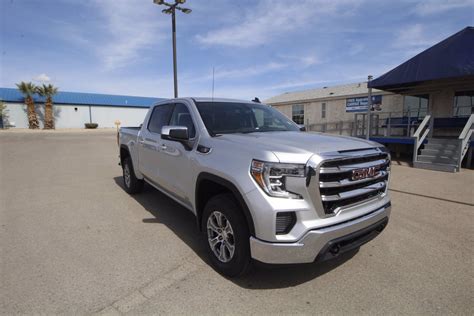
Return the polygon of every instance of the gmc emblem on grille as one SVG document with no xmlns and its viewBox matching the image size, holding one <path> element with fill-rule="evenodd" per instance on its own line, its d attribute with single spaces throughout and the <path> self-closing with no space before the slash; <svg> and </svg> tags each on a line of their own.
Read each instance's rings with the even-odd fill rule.
<svg viewBox="0 0 474 316">
<path fill-rule="evenodd" d="M 368 167 L 370 168 L 365 168 L 353 170 L 351 179 L 352 181 L 361 180 L 363 179 L 375 177 L 378 173 L 378 168 L 376 167 Z"/>
</svg>

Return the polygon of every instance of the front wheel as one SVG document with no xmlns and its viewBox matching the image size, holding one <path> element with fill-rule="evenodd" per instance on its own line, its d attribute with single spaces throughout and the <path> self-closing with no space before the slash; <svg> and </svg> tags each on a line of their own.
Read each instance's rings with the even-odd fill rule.
<svg viewBox="0 0 474 316">
<path fill-rule="evenodd" d="M 233 277 L 245 274 L 248 270 L 251 262 L 249 240 L 250 235 L 246 221 L 241 211 L 232 195 L 228 194 L 221 194 L 211 198 L 206 205 L 203 214 L 203 230 L 206 235 L 208 252 L 213 266 L 220 272 L 226 276 Z"/>
</svg>

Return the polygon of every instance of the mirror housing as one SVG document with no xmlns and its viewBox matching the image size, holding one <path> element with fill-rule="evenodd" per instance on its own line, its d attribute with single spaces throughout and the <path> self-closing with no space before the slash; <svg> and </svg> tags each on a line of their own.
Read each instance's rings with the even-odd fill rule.
<svg viewBox="0 0 474 316">
<path fill-rule="evenodd" d="M 189 135 L 188 128 L 185 126 L 163 126 L 161 132 L 161 138 L 163 139 L 175 141 L 188 141 L 189 139 Z"/>
<path fill-rule="evenodd" d="M 299 130 L 305 132 L 306 131 L 306 127 L 303 125 L 299 125 Z"/>
</svg>

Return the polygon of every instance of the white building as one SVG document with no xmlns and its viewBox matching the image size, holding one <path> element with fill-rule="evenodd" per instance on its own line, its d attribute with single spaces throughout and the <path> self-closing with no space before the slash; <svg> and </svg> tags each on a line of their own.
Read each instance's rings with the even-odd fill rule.
<svg viewBox="0 0 474 316">
<path fill-rule="evenodd" d="M 149 107 L 154 103 L 164 99 L 156 98 L 132 96 L 98 94 L 88 93 L 66 92 L 61 91 L 53 97 L 55 124 L 56 128 L 84 128 L 84 123 L 97 123 L 99 128 L 110 127 L 114 127 L 117 120 L 121 122 L 121 126 L 137 126 L 142 123 Z M 18 89 L 8 88 L 0 88 L 0 101 L 6 105 L 8 112 L 8 122 L 4 123 L 16 128 L 28 128 L 28 122 L 24 97 Z M 35 95 L 34 99 L 41 127 L 43 126 L 44 116 L 44 98 Z"/>
</svg>

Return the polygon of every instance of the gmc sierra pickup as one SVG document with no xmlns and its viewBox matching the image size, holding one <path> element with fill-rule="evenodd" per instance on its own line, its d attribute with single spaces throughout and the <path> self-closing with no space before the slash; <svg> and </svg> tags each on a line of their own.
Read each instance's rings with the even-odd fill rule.
<svg viewBox="0 0 474 316">
<path fill-rule="evenodd" d="M 119 129 L 120 156 L 125 190 L 131 194 L 140 193 L 145 182 L 162 192 L 192 212 L 196 217 L 197 225 L 206 236 L 206 245 L 212 263 L 217 270 L 228 276 L 236 276 L 247 272 L 252 260 L 275 264 L 304 263 L 326 260 L 358 247 L 376 237 L 387 225 L 391 207 L 388 191 L 390 167 L 390 155 L 382 145 L 363 139 L 306 132 L 278 111 L 267 105 L 239 100 L 196 98 L 181 98 L 160 102 L 151 107 L 141 127 Z"/>
</svg>

